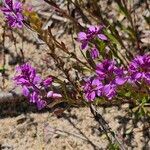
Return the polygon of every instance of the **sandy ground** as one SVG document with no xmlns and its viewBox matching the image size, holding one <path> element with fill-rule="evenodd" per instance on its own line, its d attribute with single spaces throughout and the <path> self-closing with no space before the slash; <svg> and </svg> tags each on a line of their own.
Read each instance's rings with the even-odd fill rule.
<svg viewBox="0 0 150 150">
<path fill-rule="evenodd" d="M 2 150 L 57 150 L 90 150 L 107 149 L 108 141 L 102 131 L 101 132 L 98 130 L 99 126 L 94 120 L 89 108 L 73 108 L 64 112 L 59 118 L 55 115 L 50 113 L 46 110 L 39 112 L 32 108 L 32 112 L 29 107 L 19 108 L 20 103 L 19 105 L 9 107 L 9 111 L 4 107 L 0 113 L 1 114 L 0 125 L 0 146 Z M 99 111 L 109 124 L 113 130 L 113 131 L 117 133 L 120 138 L 125 144 L 129 150 L 150 150 L 150 141 L 149 120 L 144 119 L 137 121 L 134 118 L 127 114 L 127 106 L 125 105 L 119 110 L 115 107 L 103 109 L 104 108 L 99 108 Z"/>
</svg>

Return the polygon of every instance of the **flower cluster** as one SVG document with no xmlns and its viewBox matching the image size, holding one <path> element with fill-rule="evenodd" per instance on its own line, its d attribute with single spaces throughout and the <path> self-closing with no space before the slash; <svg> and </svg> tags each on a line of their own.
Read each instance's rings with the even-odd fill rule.
<svg viewBox="0 0 150 150">
<path fill-rule="evenodd" d="M 96 74 L 95 76 L 88 79 L 85 84 L 83 89 L 84 89 L 85 96 L 88 101 L 92 101 L 94 100 L 96 96 L 100 96 L 108 98 L 110 100 L 116 95 L 116 91 L 118 87 L 124 84 L 127 80 L 127 79 L 125 76 L 125 71 L 121 68 L 116 66 L 115 62 L 110 60 L 105 60 L 98 64 L 97 63 L 96 71 L 95 69 Z"/>
<path fill-rule="evenodd" d="M 88 30 L 85 32 L 79 32 L 78 37 L 78 41 L 82 43 L 81 48 L 81 49 L 85 49 L 88 45 L 89 42 L 93 39 L 97 37 L 101 40 L 105 41 L 106 39 L 107 41 L 107 37 L 103 34 L 101 33 L 103 28 L 103 26 L 91 26 L 93 25 L 89 26 Z"/>
<path fill-rule="evenodd" d="M 103 97 L 108 99 L 109 100 L 113 99 L 116 96 L 118 88 L 128 82 L 129 84 L 133 84 L 133 82 L 135 86 L 137 83 L 140 84 L 144 83 L 144 84 L 149 86 L 150 84 L 150 55 L 148 54 L 143 55 L 145 56 L 138 56 L 133 59 L 130 63 L 128 69 L 126 70 L 120 67 L 117 67 L 115 61 L 107 60 L 103 60 L 101 63 L 97 64 L 95 72 L 95 76 L 90 77 L 85 80 L 85 83 L 83 87 L 84 94 L 87 101 L 92 101 L 97 97 Z"/>
<path fill-rule="evenodd" d="M 51 77 L 46 78 L 48 79 L 42 80 L 40 76 L 37 75 L 35 68 L 31 67 L 28 63 L 22 65 L 18 67 L 17 68 L 17 72 L 19 73 L 18 75 L 14 77 L 14 79 L 17 85 L 21 85 L 22 87 L 22 91 L 24 96 L 28 98 L 30 101 L 31 102 L 36 104 L 38 109 L 41 109 L 45 107 L 47 103 L 46 101 L 50 98 L 60 98 L 62 97 L 61 94 L 56 93 L 52 91 L 48 91 L 48 87 L 52 85 L 52 81 L 53 81 Z"/>
<path fill-rule="evenodd" d="M 94 100 L 96 96 L 101 96 L 102 92 L 102 83 L 99 79 L 98 77 L 90 77 L 86 79 L 85 78 L 85 83 L 83 87 L 84 93 L 84 97 L 85 95 L 86 100 L 91 101 L 93 101 Z"/>
<path fill-rule="evenodd" d="M 8 22 L 9 26 L 13 28 L 18 28 L 16 27 L 21 28 L 23 27 L 23 22 L 22 7 L 22 3 L 15 0 L 4 0 L 3 3 L 3 7 L 1 9 L 3 12 Z"/>
<path fill-rule="evenodd" d="M 92 58 L 93 59 L 94 59 L 98 58 L 100 54 L 98 49 L 95 47 L 91 49 L 90 54 Z"/>
<path fill-rule="evenodd" d="M 132 82 L 136 82 L 140 83 L 144 82 L 144 84 L 149 84 L 150 86 L 150 55 L 146 54 L 143 56 L 138 56 L 133 59 L 129 65 L 129 69 L 130 79 Z"/>
</svg>

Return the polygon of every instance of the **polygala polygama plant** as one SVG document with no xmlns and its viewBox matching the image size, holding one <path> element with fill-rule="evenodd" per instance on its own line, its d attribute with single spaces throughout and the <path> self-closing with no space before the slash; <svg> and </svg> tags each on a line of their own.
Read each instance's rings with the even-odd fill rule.
<svg viewBox="0 0 150 150">
<path fill-rule="evenodd" d="M 114 2 L 118 7 L 123 16 L 122 22 L 120 21 L 111 22 L 111 17 L 107 19 L 107 14 L 103 13 L 98 0 L 88 1 L 66 0 L 66 3 L 74 5 L 74 12 L 70 14 L 58 5 L 57 2 L 50 0 L 46 0 L 42 1 L 53 9 L 55 13 L 68 20 L 72 29 L 71 34 L 77 36 L 72 39 L 78 44 L 75 47 L 83 57 L 79 57 L 75 51 L 68 49 L 65 43 L 64 43 L 54 36 L 50 25 L 44 28 L 45 22 L 37 12 L 30 6 L 25 4 L 25 1 L 13 0 L 2 0 L 1 5 L 1 12 L 3 13 L 5 24 L 5 29 L 18 30 L 29 30 L 32 34 L 37 34 L 37 38 L 45 44 L 48 50 L 45 51 L 49 57 L 49 59 L 53 60 L 58 71 L 62 72 L 63 79 L 50 73 L 44 80 L 39 74 L 34 66 L 34 63 L 22 56 L 22 60 L 16 68 L 16 73 L 12 80 L 16 86 L 20 87 L 23 95 L 27 101 L 36 105 L 39 111 L 45 108 L 52 109 L 58 105 L 65 104 L 64 112 L 69 107 L 73 107 L 88 106 L 95 119 L 99 122 L 102 129 L 105 129 L 98 119 L 103 119 L 96 109 L 105 105 L 121 105 L 125 103 L 132 105 L 132 114 L 137 116 L 137 118 L 150 115 L 149 111 L 150 95 L 150 52 L 146 48 L 142 47 L 142 42 L 139 35 L 138 26 L 135 21 L 134 8 L 129 9 L 128 5 L 132 2 L 121 0 L 116 0 Z M 110 144 L 108 149 L 126 149 L 126 145 L 119 141 L 115 132 L 107 129 L 105 133 L 108 138 Z M 6 71 L 4 62 L 1 72 L 4 75 Z M 63 53 L 64 57 L 58 56 L 58 49 L 59 53 Z M 70 63 L 72 65 L 68 69 L 66 66 Z M 113 1 L 108 0 L 108 5 L 110 5 Z M 116 140 L 110 140 L 110 135 Z M 127 19 L 127 24 L 122 23 Z M 49 63 L 46 58 L 45 60 L 51 66 L 50 61 Z M 145 0 L 145 5 L 147 6 L 147 1 Z M 69 73 L 73 70 L 75 71 L 71 74 Z M 66 61 L 67 57 L 70 61 Z M 145 16 L 145 20 L 148 21 Z"/>
</svg>

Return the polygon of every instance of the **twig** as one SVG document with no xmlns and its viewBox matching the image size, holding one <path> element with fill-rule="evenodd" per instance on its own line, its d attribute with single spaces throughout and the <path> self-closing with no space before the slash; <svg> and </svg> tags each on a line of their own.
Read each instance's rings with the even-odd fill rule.
<svg viewBox="0 0 150 150">
<path fill-rule="evenodd" d="M 74 133 L 63 130 L 56 128 L 55 128 L 51 126 L 46 126 L 46 130 L 47 128 L 46 132 L 57 133 L 55 134 L 60 134 L 64 135 L 65 134 L 73 136 L 81 139 L 85 141 L 89 141 L 87 139 L 78 133 Z"/>
<path fill-rule="evenodd" d="M 51 24 L 51 19 L 65 23 L 69 22 L 70 20 L 68 18 L 65 18 L 57 15 L 59 15 L 53 14 L 50 16 L 50 14 L 49 13 L 45 13 L 45 12 L 39 12 L 39 14 L 46 17 L 49 17 L 48 21 L 47 22 L 46 25 L 43 27 L 44 30 L 47 29 L 49 24 Z M 82 27 L 86 28 L 90 26 L 89 24 L 85 24 L 86 23 L 80 22 L 80 24 Z M 50 17 L 49 16 L 50 16 Z"/>
<path fill-rule="evenodd" d="M 3 40 L 2 41 L 3 50 L 2 53 L 3 59 L 2 57 L 3 61 L 3 65 L 2 68 L 3 66 L 2 77 L 3 77 L 2 80 L 2 85 L 3 83 L 2 88 L 4 88 L 5 84 L 5 67 L 6 63 L 5 50 L 5 36 L 6 32 L 6 28 L 4 25 L 3 29 L 4 27 L 2 37 Z"/>
<path fill-rule="evenodd" d="M 90 106 L 90 110 L 93 115 L 95 119 L 99 124 L 105 133 L 108 139 L 112 144 L 114 140 L 116 144 L 117 143 L 121 150 L 126 150 L 125 145 L 124 147 L 122 140 L 121 142 L 118 136 L 117 136 L 115 132 L 111 129 L 109 125 L 102 116 L 96 109 L 93 105 Z"/>
</svg>

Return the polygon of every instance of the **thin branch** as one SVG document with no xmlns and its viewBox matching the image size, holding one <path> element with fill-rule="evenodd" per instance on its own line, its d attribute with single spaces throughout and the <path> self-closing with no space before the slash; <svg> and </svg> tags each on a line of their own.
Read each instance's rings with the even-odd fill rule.
<svg viewBox="0 0 150 150">
<path fill-rule="evenodd" d="M 111 128 L 109 125 L 102 116 L 96 109 L 92 104 L 90 107 L 90 110 L 93 115 L 95 119 L 99 124 L 101 128 L 102 128 L 106 135 L 108 139 L 111 143 L 115 143 L 113 142 L 117 143 L 121 150 L 126 150 L 126 147 L 124 146 L 122 141 L 120 141 L 120 139 L 117 135 Z"/>
</svg>

